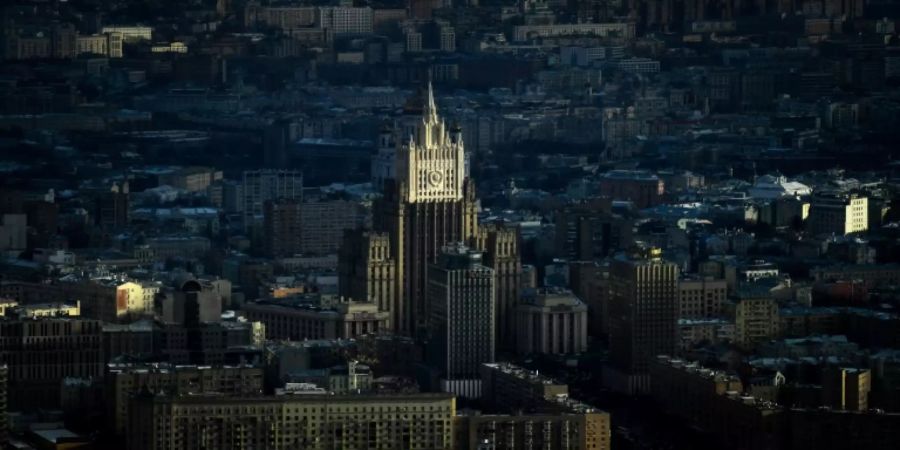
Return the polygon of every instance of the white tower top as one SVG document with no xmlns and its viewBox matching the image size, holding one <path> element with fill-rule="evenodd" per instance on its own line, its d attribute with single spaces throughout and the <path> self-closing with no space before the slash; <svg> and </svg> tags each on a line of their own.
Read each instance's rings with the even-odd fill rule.
<svg viewBox="0 0 900 450">
<path fill-rule="evenodd" d="M 463 199 L 463 184 L 465 177 L 465 154 L 461 134 L 458 130 L 449 130 L 444 122 L 438 115 L 432 87 L 429 82 L 422 110 L 422 116 L 408 137 L 399 139 L 397 155 L 397 178 L 407 184 L 406 201 L 413 202 L 453 201 Z"/>
</svg>

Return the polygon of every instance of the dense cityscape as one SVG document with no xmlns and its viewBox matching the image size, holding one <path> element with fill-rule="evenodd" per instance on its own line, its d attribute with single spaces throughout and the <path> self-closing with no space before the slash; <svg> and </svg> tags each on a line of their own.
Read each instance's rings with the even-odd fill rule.
<svg viewBox="0 0 900 450">
<path fill-rule="evenodd" d="M 0 10 L 0 449 L 259 450 L 317 449 L 492 450 L 895 450 L 900 447 L 900 144 L 900 0 L 115 0 L 4 0 Z"/>
</svg>

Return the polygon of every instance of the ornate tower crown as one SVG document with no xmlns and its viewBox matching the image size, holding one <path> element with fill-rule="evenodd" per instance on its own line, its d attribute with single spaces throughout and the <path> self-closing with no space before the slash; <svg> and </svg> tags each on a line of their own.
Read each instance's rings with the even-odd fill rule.
<svg viewBox="0 0 900 450">
<path fill-rule="evenodd" d="M 465 155 L 460 131 L 456 130 L 451 131 L 438 114 L 431 83 L 429 82 L 421 111 L 421 118 L 410 131 L 409 139 L 401 139 L 397 153 L 397 171 L 398 181 L 407 183 L 406 202 L 455 201 L 463 198 L 463 184 L 465 176 Z"/>
</svg>

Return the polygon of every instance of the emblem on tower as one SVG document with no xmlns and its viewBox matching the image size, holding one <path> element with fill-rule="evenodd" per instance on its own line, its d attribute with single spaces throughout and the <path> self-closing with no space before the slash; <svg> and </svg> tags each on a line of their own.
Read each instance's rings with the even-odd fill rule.
<svg viewBox="0 0 900 450">
<path fill-rule="evenodd" d="M 464 149 L 460 131 L 456 128 L 451 129 L 438 114 L 432 86 L 429 82 L 425 95 L 421 97 L 421 117 L 414 119 L 414 123 L 408 130 L 408 136 L 403 138 L 404 144 L 397 149 L 397 179 L 407 185 L 405 200 L 409 202 L 436 202 L 461 200 L 464 196 L 463 185 L 466 174 Z"/>
</svg>

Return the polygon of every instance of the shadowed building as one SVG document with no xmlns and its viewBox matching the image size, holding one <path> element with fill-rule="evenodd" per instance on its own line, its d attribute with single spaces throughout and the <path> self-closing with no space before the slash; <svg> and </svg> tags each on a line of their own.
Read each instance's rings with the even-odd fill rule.
<svg viewBox="0 0 900 450">
<path fill-rule="evenodd" d="M 439 257 L 438 263 L 429 267 L 428 284 L 428 299 L 430 303 L 430 318 L 429 329 L 431 336 L 428 358 L 432 366 L 439 370 L 442 390 L 455 393 L 464 397 L 477 398 L 480 394 L 479 366 L 485 363 L 493 363 L 495 356 L 494 323 L 494 274 L 491 269 L 482 265 L 482 254 L 459 243 L 446 246 Z"/>
<path fill-rule="evenodd" d="M 610 286 L 610 361 L 621 377 L 616 386 L 628 392 L 647 392 L 649 385 L 648 365 L 655 356 L 661 354 L 672 354 L 676 348 L 678 297 L 677 291 L 679 270 L 676 264 L 662 260 L 660 249 L 651 249 L 646 257 L 635 259 L 615 259 L 611 265 L 609 282 Z"/>
<path fill-rule="evenodd" d="M 495 332 L 498 349 L 509 350 L 514 349 L 516 336 L 514 320 L 515 307 L 518 300 L 521 271 L 521 262 L 519 254 L 519 234 L 517 228 L 501 224 L 486 224 L 479 227 L 475 247 L 484 252 L 483 264 L 494 271 L 495 281 Z"/>
<path fill-rule="evenodd" d="M 130 405 L 127 432 L 128 448 L 136 450 L 183 450 L 203 448 L 227 448 L 308 449 L 397 448 L 413 450 L 452 450 L 453 420 L 456 410 L 454 397 L 449 394 L 426 394 L 382 396 L 362 395 L 337 396 L 306 393 L 306 394 L 257 397 L 199 396 L 168 397 L 152 395 L 139 395 Z"/>
<path fill-rule="evenodd" d="M 517 352 L 524 355 L 531 354 L 560 354 L 579 353 L 587 350 L 588 306 L 568 290 L 560 288 L 547 288 L 524 294 L 522 303 L 517 306 L 515 312 L 517 337 Z"/>
<path fill-rule="evenodd" d="M 609 415 L 601 412 L 581 413 L 510 415 L 494 415 L 458 416 L 454 418 L 455 448 L 461 450 L 495 449 L 522 450 L 537 448 L 549 450 L 606 450 L 610 449 L 609 426 Z"/>
<path fill-rule="evenodd" d="M 408 123 L 398 131 L 397 144 L 396 179 L 387 183 L 384 196 L 376 205 L 374 213 L 375 229 L 389 233 L 391 248 L 391 256 L 397 267 L 396 309 L 394 315 L 401 319 L 396 326 L 397 331 L 409 334 L 425 326 L 429 316 L 425 297 L 427 265 L 435 263 L 442 247 L 451 242 L 468 242 L 477 232 L 477 211 L 474 186 L 466 176 L 464 148 L 460 128 L 449 128 L 438 115 L 430 84 L 422 109 L 421 118 Z"/>
<path fill-rule="evenodd" d="M 100 376 L 103 372 L 102 331 L 100 321 L 72 318 L 43 318 L 19 320 L 0 320 L 0 363 L 8 366 L 9 406 L 10 410 L 36 410 L 40 408 L 58 408 L 61 382 L 67 377 L 88 378 Z"/>
<path fill-rule="evenodd" d="M 387 234 L 360 230 L 350 230 L 345 232 L 338 259 L 339 296 L 357 301 L 368 301 L 377 304 L 380 311 L 390 313 L 390 326 L 393 330 L 401 319 L 399 315 L 401 310 L 395 304 L 396 300 L 397 276 L 395 261 L 391 258 L 390 240 Z"/>
</svg>

